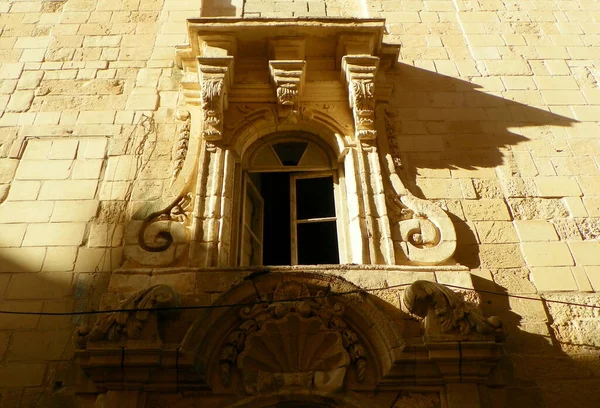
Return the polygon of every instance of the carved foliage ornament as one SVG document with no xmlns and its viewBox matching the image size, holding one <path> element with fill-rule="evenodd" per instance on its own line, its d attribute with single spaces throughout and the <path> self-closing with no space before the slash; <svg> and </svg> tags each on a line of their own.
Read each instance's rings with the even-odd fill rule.
<svg viewBox="0 0 600 408">
<path fill-rule="evenodd" d="M 176 307 L 180 304 L 177 293 L 168 285 L 157 285 L 136 293 L 121 303 L 115 312 L 100 317 L 92 327 L 82 327 L 78 329 L 75 341 L 77 348 L 85 348 L 88 342 L 105 341 L 117 341 L 128 339 L 160 340 L 156 328 L 157 309 Z"/>
<path fill-rule="evenodd" d="M 366 373 L 366 356 L 365 351 L 356 334 L 343 320 L 344 307 L 339 303 L 330 303 L 323 292 L 316 293 L 316 297 L 311 298 L 311 294 L 306 285 L 293 281 L 285 281 L 276 288 L 272 294 L 261 294 L 260 300 L 264 302 L 255 306 L 243 308 L 240 313 L 242 323 L 230 335 L 220 354 L 219 361 L 222 380 L 226 386 L 231 385 L 231 371 L 235 366 L 241 370 L 246 390 L 250 394 L 288 387 L 300 386 L 322 391 L 334 391 L 341 387 L 345 378 L 346 368 L 350 363 L 355 364 L 358 382 L 364 381 Z"/>
<path fill-rule="evenodd" d="M 173 168 L 171 178 L 171 185 L 172 185 L 182 169 L 189 148 L 190 128 L 191 117 L 189 111 L 185 110 L 179 110 L 176 115 L 177 119 L 183 122 L 180 126 L 178 137 L 174 151 L 173 158 Z"/>
<path fill-rule="evenodd" d="M 411 313 L 425 319 L 426 335 L 458 334 L 467 335 L 474 333 L 484 335 L 501 333 L 501 320 L 496 316 L 486 318 L 477 306 L 460 298 L 458 294 L 441 284 L 422 280 L 413 282 L 405 291 L 403 297 L 403 303 Z"/>
<path fill-rule="evenodd" d="M 342 58 L 342 67 L 348 87 L 349 97 L 349 104 L 353 111 L 356 137 L 359 139 L 375 139 L 377 135 L 375 127 L 375 78 L 379 63 L 379 58 L 366 55 L 357 55 L 355 56 L 346 56 Z"/>
<path fill-rule="evenodd" d="M 392 408 L 440 408 L 440 401 L 439 394 L 435 393 L 407 393 L 396 400 Z"/>
</svg>

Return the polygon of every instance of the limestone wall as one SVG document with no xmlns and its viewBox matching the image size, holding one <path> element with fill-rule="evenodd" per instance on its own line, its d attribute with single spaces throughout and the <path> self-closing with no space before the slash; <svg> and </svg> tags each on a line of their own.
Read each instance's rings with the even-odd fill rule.
<svg viewBox="0 0 600 408">
<path fill-rule="evenodd" d="M 395 94 L 385 117 L 394 128 L 401 155 L 405 181 L 414 194 L 435 201 L 450 213 L 458 234 L 457 262 L 470 268 L 475 289 L 599 306 L 600 300 L 600 3 L 592 0 L 548 1 L 453 0 L 423 1 L 383 1 L 361 0 L 322 1 L 208 0 L 203 9 L 200 0 L 130 0 L 0 1 L 0 309 L 39 312 L 85 310 L 95 307 L 108 286 L 111 271 L 121 265 L 124 224 L 140 202 L 161 197 L 171 178 L 173 145 L 178 129 L 174 114 L 179 101 L 180 72 L 175 63 L 176 46 L 187 42 L 185 19 L 200 16 L 292 17 L 303 16 L 385 17 L 388 43 L 401 44 L 399 65 L 392 75 Z M 600 405 L 599 310 L 483 293 L 484 311 L 500 315 L 507 324 L 507 356 L 496 376 L 509 387 L 494 394 L 489 406 L 594 407 Z M 73 364 L 72 330 L 87 317 L 0 315 L 0 407 L 68 406 L 83 374 Z M 172 283 L 206 304 L 229 287 L 227 279 L 213 281 L 187 274 Z M 129 292 L 150 284 L 150 277 L 131 275 L 117 285 Z M 445 283 L 464 284 L 464 274 L 444 273 Z M 396 293 L 381 296 L 398 308 Z"/>
</svg>

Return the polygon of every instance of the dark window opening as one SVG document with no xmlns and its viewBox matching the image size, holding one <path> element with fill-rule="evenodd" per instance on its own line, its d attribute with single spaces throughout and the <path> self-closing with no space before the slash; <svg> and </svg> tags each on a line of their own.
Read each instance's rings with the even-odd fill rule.
<svg viewBox="0 0 600 408">
<path fill-rule="evenodd" d="M 264 214 L 262 242 L 262 261 L 263 265 L 320 264 L 338 264 L 339 260 L 335 205 L 332 176 L 311 177 L 310 173 L 269 172 L 265 173 L 250 173 L 249 177 L 260 194 L 264 203 Z"/>
</svg>

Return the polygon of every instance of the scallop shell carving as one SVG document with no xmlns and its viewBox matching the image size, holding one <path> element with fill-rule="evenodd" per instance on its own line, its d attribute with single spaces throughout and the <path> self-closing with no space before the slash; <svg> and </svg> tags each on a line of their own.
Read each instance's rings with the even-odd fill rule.
<svg viewBox="0 0 600 408">
<path fill-rule="evenodd" d="M 328 330 L 318 318 L 304 318 L 296 314 L 290 314 L 286 318 L 266 322 L 262 328 L 248 338 L 245 349 L 238 358 L 238 367 L 246 371 L 257 371 L 273 373 L 312 372 L 322 371 L 327 372 L 336 368 L 348 366 L 350 362 L 348 354 L 344 348 L 340 334 L 336 331 Z"/>
</svg>

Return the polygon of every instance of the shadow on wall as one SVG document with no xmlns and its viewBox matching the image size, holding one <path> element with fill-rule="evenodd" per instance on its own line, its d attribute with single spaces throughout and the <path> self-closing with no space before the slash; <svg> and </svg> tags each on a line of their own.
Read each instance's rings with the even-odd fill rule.
<svg viewBox="0 0 600 408">
<path fill-rule="evenodd" d="M 105 273 L 39 272 L 45 251 L 29 251 L 27 256 L 17 253 L 23 248 L 7 248 L 0 259 L 0 311 L 25 312 L 32 314 L 0 314 L 0 408 L 33 407 L 76 407 L 75 393 L 85 382 L 83 373 L 74 360 L 73 334 L 76 328 L 94 321 L 95 317 L 84 315 L 40 315 L 36 313 L 61 313 L 97 309 L 100 295 L 106 290 L 109 274 Z"/>
<path fill-rule="evenodd" d="M 491 381 L 501 387 L 490 387 L 490 407 L 517 407 L 534 408 L 575 407 L 588 408 L 600 406 L 600 361 L 598 355 L 600 347 L 588 344 L 563 343 L 557 338 L 560 328 L 551 316 L 560 317 L 560 313 L 548 311 L 548 304 L 553 309 L 555 304 L 551 304 L 537 300 L 509 297 L 507 289 L 487 279 L 472 275 L 474 288 L 480 295 L 482 308 L 486 315 L 495 315 L 501 317 L 506 335 L 505 344 L 506 354 L 494 371 Z M 526 276 L 504 276 L 507 281 L 522 280 L 519 296 L 537 298 L 535 288 L 529 283 Z M 594 308 L 587 308 L 583 313 L 594 314 Z M 576 319 L 569 316 L 564 317 L 576 323 Z M 571 334 L 573 338 L 579 338 L 573 330 Z M 567 310 L 573 306 L 559 305 Z"/>
<path fill-rule="evenodd" d="M 564 128 L 572 126 L 578 121 L 547 111 L 540 92 L 536 90 L 506 90 L 500 77 L 475 77 L 473 83 L 404 64 L 398 64 L 397 69 L 387 77 L 394 83 L 394 93 L 386 114 L 386 125 L 394 131 L 402 165 L 404 182 L 413 193 L 423 198 L 441 201 L 451 217 L 457 230 L 459 248 L 456 261 L 472 268 L 480 267 L 477 238 L 465 221 L 458 200 L 465 199 L 504 199 L 508 197 L 532 197 L 535 193 L 525 179 L 536 176 L 538 172 L 530 152 L 536 152 L 538 156 L 558 155 L 566 149 Z M 555 98 L 561 91 L 550 91 Z M 514 100 L 527 101 L 527 105 Z"/>
<path fill-rule="evenodd" d="M 244 0 L 206 0 L 202 2 L 201 17 L 241 17 L 243 13 L 243 6 Z"/>
</svg>

